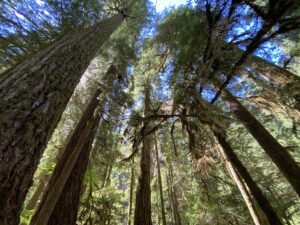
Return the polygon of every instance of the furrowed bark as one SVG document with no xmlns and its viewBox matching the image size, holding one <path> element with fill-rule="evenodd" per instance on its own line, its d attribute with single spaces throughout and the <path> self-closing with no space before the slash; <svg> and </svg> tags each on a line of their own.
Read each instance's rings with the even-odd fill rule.
<svg viewBox="0 0 300 225">
<path fill-rule="evenodd" d="M 123 20 L 123 14 L 117 14 L 93 26 L 75 34 L 68 35 L 49 46 L 35 55 L 30 59 L 22 63 L 0 76 L 0 191 L 0 224 L 13 225 L 18 224 L 21 208 L 27 192 L 31 184 L 33 175 L 47 143 L 53 132 L 80 78 L 88 66 L 90 62 L 96 55 L 99 49 L 121 23 Z"/>
<path fill-rule="evenodd" d="M 141 174 L 139 178 L 139 182 L 137 191 L 136 195 L 136 199 L 134 219 L 134 225 L 152 225 L 151 216 L 151 192 L 150 181 L 151 159 L 151 152 L 152 142 L 150 134 L 146 136 L 144 135 L 142 143 L 141 152 L 141 160 L 140 162 Z M 146 117 L 149 114 L 150 110 L 150 90 L 148 85 L 145 89 L 145 102 L 144 113 Z M 147 124 L 144 126 L 147 127 Z"/>
<path fill-rule="evenodd" d="M 291 185 L 297 194 L 300 196 L 300 168 L 296 161 L 294 160 L 288 152 L 266 129 L 237 99 L 227 90 L 225 89 L 222 95 L 225 99 L 230 105 L 230 109 L 236 117 L 247 129 L 264 150 L 266 153 L 272 160 L 283 174 L 287 180 Z"/>
<path fill-rule="evenodd" d="M 254 198 L 261 208 L 264 213 L 270 224 L 271 225 L 283 225 L 283 224 L 273 208 L 267 199 L 263 194 L 261 190 L 256 183 L 252 178 L 242 163 L 238 158 L 234 152 L 230 145 L 226 140 L 224 136 L 220 133 L 215 131 L 213 131 L 215 138 L 220 146 L 219 149 L 221 152 L 226 161 L 232 163 L 232 164 L 238 173 L 242 178 L 253 195 Z"/>
<path fill-rule="evenodd" d="M 82 188 L 83 180 L 84 175 L 87 169 L 90 153 L 97 128 L 100 118 L 98 115 L 96 119 L 94 122 L 93 120 L 94 126 L 91 130 L 89 135 L 85 142 L 77 161 L 69 177 L 59 198 L 51 215 L 47 224 L 50 225 L 55 225 L 59 224 L 68 225 L 72 225 L 76 224 L 77 215 L 80 197 Z"/>
<path fill-rule="evenodd" d="M 102 90 L 97 89 L 94 94 L 84 113 L 76 127 L 71 137 L 68 142 L 61 158 L 58 162 L 47 186 L 47 190 L 41 203 L 32 219 L 31 224 L 32 225 L 48 224 L 49 219 L 52 217 L 52 213 L 60 209 L 59 207 L 71 200 L 73 208 L 77 208 L 77 205 L 72 201 L 76 201 L 76 198 L 79 198 L 81 180 L 75 180 L 83 176 L 84 171 L 86 168 L 85 162 L 87 164 L 90 148 L 90 147 L 86 145 L 91 145 L 92 141 L 90 139 L 93 134 L 97 121 L 99 121 L 99 115 L 97 115 L 99 107 L 99 96 Z M 77 211 L 75 212 L 69 212 L 71 216 L 77 215 Z M 69 199 L 67 196 L 73 194 L 74 199 Z M 77 165 L 78 161 L 82 161 L 82 165 Z M 71 185 L 71 182 L 80 183 L 75 185 L 76 184 Z M 78 157 L 83 156 L 82 159 Z M 78 166 L 76 169 L 74 165 Z"/>
</svg>

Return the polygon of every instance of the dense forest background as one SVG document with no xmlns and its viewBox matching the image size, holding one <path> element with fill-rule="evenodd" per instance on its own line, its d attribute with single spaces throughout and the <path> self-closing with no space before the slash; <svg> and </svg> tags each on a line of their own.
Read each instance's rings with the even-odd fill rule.
<svg viewBox="0 0 300 225">
<path fill-rule="evenodd" d="M 0 6 L 0 225 L 155 225 L 246 225 L 300 225 L 300 219 L 300 44 L 300 2 L 295 0 L 192 0 L 177 7 L 170 7 L 161 12 L 155 12 L 155 2 L 142 0 L 1 0 Z"/>
</svg>

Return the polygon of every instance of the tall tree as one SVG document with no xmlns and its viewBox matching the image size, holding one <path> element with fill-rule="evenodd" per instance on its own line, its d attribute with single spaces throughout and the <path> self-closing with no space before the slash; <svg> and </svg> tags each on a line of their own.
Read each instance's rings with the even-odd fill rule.
<svg viewBox="0 0 300 225">
<path fill-rule="evenodd" d="M 250 191 L 253 195 L 258 204 L 259 204 L 270 224 L 278 225 L 282 225 L 283 224 L 273 208 L 256 183 L 252 178 L 245 167 L 237 157 L 230 145 L 226 140 L 224 136 L 224 135 L 219 132 L 215 131 L 213 131 L 214 134 L 218 144 L 222 147 L 218 148 L 222 151 L 222 154 L 225 159 L 233 164 L 235 168 L 238 172 L 249 188 Z"/>
<path fill-rule="evenodd" d="M 276 140 L 258 120 L 227 90 L 224 90 L 223 94 L 225 98 L 229 103 L 232 113 L 239 119 L 260 145 L 277 166 L 283 174 L 294 189 L 296 193 L 300 196 L 300 168 L 296 161 L 295 161 L 284 147 Z"/>
<path fill-rule="evenodd" d="M 134 225 L 152 225 L 151 216 L 151 189 L 150 185 L 151 165 L 151 157 L 152 139 L 151 135 L 147 134 L 149 128 L 149 122 L 145 121 L 143 125 L 144 128 L 142 134 L 142 141 L 141 152 L 140 167 L 141 173 L 138 180 L 138 185 L 136 194 L 136 198 L 134 218 Z M 148 78 L 145 84 L 144 95 L 144 113 L 145 117 L 149 116 L 149 113 L 151 113 L 151 109 L 150 88 L 149 80 Z"/>
<path fill-rule="evenodd" d="M 90 151 L 92 146 L 93 140 L 100 116 L 98 114 L 101 107 L 101 101 L 98 96 L 102 93 L 101 89 L 97 89 L 94 94 L 83 115 L 68 142 L 62 156 L 59 161 L 55 169 L 47 186 L 47 190 L 42 201 L 31 222 L 31 224 L 54 224 L 58 221 L 55 219 L 66 220 L 64 223 L 69 224 L 76 222 L 78 204 L 81 185 L 83 175 L 87 166 Z M 66 207 L 66 205 L 73 208 L 69 212 L 69 216 L 64 216 L 64 211 L 61 211 L 61 207 Z"/>
<path fill-rule="evenodd" d="M 81 76 L 91 61 L 95 56 L 98 50 L 120 24 L 124 18 L 124 14 L 118 13 L 110 18 L 98 23 L 93 26 L 82 31 L 65 37 L 39 52 L 30 59 L 25 61 L 14 68 L 1 75 L 0 98 L 0 124 L 1 130 L 0 139 L 1 145 L 0 150 L 1 154 L 0 165 L 1 182 L 0 189 L 0 222 L 8 225 L 17 224 L 21 207 L 42 153 L 57 124 L 62 113 Z"/>
<path fill-rule="evenodd" d="M 128 212 L 127 225 L 131 225 L 132 223 L 132 217 L 133 200 L 134 183 L 135 178 L 134 175 L 134 165 L 132 165 L 131 168 L 131 176 L 130 180 L 129 197 L 129 201 Z M 134 163 L 134 159 L 132 159 L 132 164 Z"/>
<path fill-rule="evenodd" d="M 242 196 L 249 211 L 255 225 L 262 225 L 264 224 L 262 219 L 261 219 L 259 214 L 256 208 L 254 207 L 256 207 L 251 195 L 246 186 L 246 185 L 241 177 L 236 170 L 232 162 L 228 160 L 228 158 L 224 155 L 224 151 L 223 149 L 219 149 L 219 150 L 224 159 L 226 168 L 239 189 Z M 219 148 L 221 148 L 223 147 L 219 145 Z"/>
<path fill-rule="evenodd" d="M 52 225 L 60 224 L 71 225 L 75 224 L 77 219 L 77 214 L 79 206 L 79 199 L 82 192 L 83 186 L 83 178 L 86 171 L 93 142 L 97 127 L 98 123 L 99 125 L 100 116 L 98 116 L 97 119 L 93 122 L 94 124 L 82 148 L 82 150 L 73 169 L 70 174 L 69 178 L 67 180 L 54 208 L 52 213 L 47 224 Z M 69 210 L 64 210 L 67 208 Z"/>
<path fill-rule="evenodd" d="M 172 213 L 174 217 L 174 221 L 175 225 L 180 225 L 182 224 L 181 219 L 180 212 L 179 212 L 177 195 L 175 187 L 175 183 L 174 185 L 173 180 L 174 177 L 172 164 L 170 163 L 168 166 L 168 172 L 167 179 L 169 195 L 172 212 Z"/>
<path fill-rule="evenodd" d="M 161 173 L 160 162 L 159 156 L 158 143 L 157 136 L 155 132 L 154 142 L 155 144 L 155 151 L 157 167 L 157 172 L 158 178 L 157 176 L 158 182 L 159 193 L 160 199 L 161 214 L 162 218 L 162 224 L 164 225 L 168 224 L 166 222 L 166 218 L 164 202 L 163 192 L 162 181 Z"/>
</svg>

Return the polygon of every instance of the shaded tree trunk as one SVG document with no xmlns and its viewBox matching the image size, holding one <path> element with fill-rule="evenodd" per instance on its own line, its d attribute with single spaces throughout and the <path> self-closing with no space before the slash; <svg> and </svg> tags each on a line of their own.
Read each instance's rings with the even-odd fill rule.
<svg viewBox="0 0 300 225">
<path fill-rule="evenodd" d="M 181 218 L 178 207 L 178 201 L 176 191 L 173 182 L 173 169 L 171 163 L 168 168 L 168 173 L 167 180 L 168 186 L 169 196 L 171 200 L 170 202 L 171 204 L 171 208 L 174 218 L 175 225 L 181 225 Z"/>
<path fill-rule="evenodd" d="M 224 97 L 230 104 L 230 109 L 239 121 L 240 120 L 247 129 L 264 150 L 267 154 L 273 161 L 286 178 L 293 188 L 300 197 L 300 168 L 296 161 L 294 160 L 284 147 L 279 144 L 279 143 L 266 129 L 235 97 L 226 89 L 222 92 Z"/>
<path fill-rule="evenodd" d="M 89 154 L 95 133 L 95 130 L 99 121 L 99 117 L 97 114 L 100 108 L 99 101 L 100 101 L 99 97 L 101 90 L 97 89 L 85 111 L 68 142 L 61 158 L 58 162 L 47 186 L 47 190 L 44 197 L 35 214 L 31 222 L 31 225 L 50 224 L 57 224 L 54 216 L 58 216 L 62 220 L 58 223 L 63 225 L 62 221 L 65 220 L 65 224 L 70 224 L 76 221 L 77 210 L 75 211 L 71 211 L 77 209 L 81 184 L 81 179 L 87 166 Z M 67 208 L 73 207 L 71 209 L 60 212 L 61 209 L 66 207 L 68 204 Z M 65 218 L 64 213 L 69 213 L 70 218 Z"/>
<path fill-rule="evenodd" d="M 152 141 L 150 135 L 146 135 L 148 124 L 148 122 L 145 122 L 144 126 L 146 129 L 144 129 L 142 145 L 141 150 L 141 160 L 140 162 L 141 174 L 139 178 L 139 182 L 137 191 L 136 195 L 136 199 L 134 219 L 134 225 L 152 225 L 151 216 L 151 189 L 150 185 L 151 155 L 151 151 Z M 145 89 L 145 100 L 144 113 L 146 117 L 149 114 L 150 110 L 150 88 L 148 83 Z"/>
<path fill-rule="evenodd" d="M 0 82 L 0 197 L 0 224 L 13 225 L 18 224 L 21 208 L 27 192 L 31 184 L 33 175 L 47 143 L 53 132 L 80 78 L 99 49 L 121 23 L 124 16 L 121 14 L 117 14 L 82 31 L 74 34 L 68 35 L 49 46 L 35 55 L 30 59 L 25 61 L 14 68 L 1 75 Z"/>
<path fill-rule="evenodd" d="M 134 162 L 132 159 L 131 173 L 130 188 L 129 195 L 129 199 L 128 216 L 128 220 L 127 224 L 130 225 L 131 225 L 132 220 L 131 216 L 132 217 L 133 200 L 133 196 L 134 182 Z"/>
<path fill-rule="evenodd" d="M 162 218 L 162 224 L 164 225 L 168 224 L 166 222 L 166 218 L 164 202 L 163 194 L 162 183 L 161 172 L 160 167 L 160 163 L 158 151 L 157 137 L 155 134 L 155 150 L 157 166 L 158 183 L 158 184 L 160 196 L 160 202 Z"/>
<path fill-rule="evenodd" d="M 96 121 L 94 122 L 94 126 L 91 131 L 90 135 L 88 136 L 76 163 L 70 175 L 58 200 L 48 221 L 48 225 L 55 225 L 59 224 L 66 225 L 74 225 L 76 222 L 79 203 L 82 187 L 84 175 L 86 171 L 88 165 L 90 153 L 97 128 L 97 126 L 99 123 L 100 117 L 97 117 Z"/>
<path fill-rule="evenodd" d="M 218 144 L 220 145 L 219 149 L 221 152 L 226 161 L 231 163 L 233 165 L 237 172 L 242 178 L 256 201 L 261 208 L 265 215 L 271 225 L 282 225 L 282 223 L 280 219 L 277 215 L 275 211 L 267 199 L 263 194 L 261 190 L 256 183 L 252 178 L 242 163 L 238 158 L 234 152 L 230 145 L 222 134 L 216 131 L 213 131 L 213 132 Z"/>
</svg>

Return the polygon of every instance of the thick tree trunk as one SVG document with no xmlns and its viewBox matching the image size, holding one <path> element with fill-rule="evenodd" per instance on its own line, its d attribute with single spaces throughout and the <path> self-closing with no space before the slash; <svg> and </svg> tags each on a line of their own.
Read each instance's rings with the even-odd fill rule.
<svg viewBox="0 0 300 225">
<path fill-rule="evenodd" d="M 66 36 L 35 55 L 29 60 L 25 61 L 13 69 L 3 74 L 0 79 L 0 194 L 0 224 L 13 225 L 18 224 L 21 208 L 26 194 L 31 184 L 33 175 L 37 167 L 40 158 L 45 148 L 47 143 L 53 132 L 74 90 L 82 75 L 103 44 L 120 24 L 123 19 L 123 14 L 118 14 L 78 33 Z"/>
<path fill-rule="evenodd" d="M 260 218 L 260 216 L 255 208 L 255 205 L 252 199 L 251 195 L 247 189 L 244 182 L 236 170 L 233 164 L 229 161 L 227 159 L 223 149 L 220 149 L 220 151 L 225 161 L 225 165 L 229 173 L 239 189 L 240 192 L 243 198 L 251 216 L 255 225 L 264 225 L 264 224 Z M 222 148 L 220 145 L 219 148 Z"/>
<path fill-rule="evenodd" d="M 251 67 L 257 74 L 259 76 L 263 79 L 268 81 L 271 82 L 276 85 L 278 89 L 282 92 L 281 94 L 288 95 L 291 97 L 295 98 L 296 102 L 295 108 L 300 109 L 300 108 L 297 107 L 300 102 L 299 103 L 300 91 L 300 77 L 287 70 L 256 56 L 251 56 L 248 60 L 248 65 L 252 66 Z"/>
<path fill-rule="evenodd" d="M 132 221 L 132 217 L 131 219 L 132 215 L 133 201 L 133 197 L 134 181 L 134 163 L 132 159 L 132 164 L 133 164 L 131 168 L 131 177 L 130 184 L 129 199 L 128 216 L 128 220 L 127 224 L 129 225 L 133 224 L 131 223 Z"/>
<path fill-rule="evenodd" d="M 251 76 L 261 80 L 266 81 L 271 90 L 279 92 L 276 94 L 278 95 L 286 97 L 291 97 L 295 99 L 294 109 L 300 111 L 300 76 L 297 75 L 289 71 L 270 62 L 264 59 L 254 55 L 249 55 L 245 64 L 245 65 L 250 68 L 255 72 L 255 76 Z M 235 55 L 239 55 L 244 54 L 242 50 L 235 46 L 231 46 L 233 51 L 228 54 Z M 276 86 L 274 89 L 274 85 Z"/>
<path fill-rule="evenodd" d="M 247 101 L 253 103 L 259 107 L 269 111 L 274 115 L 276 116 L 277 113 L 279 113 L 286 116 L 292 120 L 295 127 L 300 125 L 300 110 L 298 110 L 289 106 L 283 102 L 280 98 L 280 97 L 276 91 L 268 90 L 264 90 L 262 94 L 258 96 L 251 96 L 247 98 Z"/>
<path fill-rule="evenodd" d="M 47 224 L 51 216 L 52 218 L 51 222 L 54 222 L 53 216 L 63 216 L 64 211 L 62 212 L 58 212 L 62 206 L 66 207 L 66 204 L 70 203 L 67 208 L 77 209 L 80 190 L 81 180 L 76 180 L 82 177 L 88 161 L 89 153 L 93 139 L 95 127 L 99 119 L 97 114 L 100 107 L 99 102 L 100 101 L 99 96 L 102 90 L 97 89 L 85 111 L 68 142 L 61 158 L 58 162 L 47 186 L 47 190 L 44 197 L 35 214 L 31 222 L 31 225 Z M 69 215 L 76 218 L 77 212 L 72 211 Z M 62 220 L 67 219 L 69 222 L 65 224 L 71 224 L 71 219 L 67 218 L 61 218 Z M 53 213 L 58 213 L 54 215 Z M 56 223 L 49 223 L 54 224 Z"/>
<path fill-rule="evenodd" d="M 159 156 L 158 151 L 158 149 L 157 138 L 155 134 L 155 148 L 156 158 L 157 168 L 158 182 L 160 197 L 161 214 L 162 216 L 162 224 L 164 225 L 168 224 L 166 222 L 166 218 L 164 202 L 163 194 L 162 183 L 161 173 L 160 164 Z"/>
<path fill-rule="evenodd" d="M 141 152 L 141 160 L 140 162 L 141 174 L 139 178 L 139 182 L 137 191 L 136 195 L 136 199 L 134 219 L 134 225 L 152 225 L 151 216 L 151 194 L 150 181 L 151 159 L 151 152 L 152 142 L 150 134 L 146 136 L 144 132 L 143 137 Z M 150 93 L 149 84 L 145 89 L 145 102 L 144 113 L 146 117 L 149 114 L 150 110 Z M 146 123 L 145 125 L 146 128 L 148 127 Z"/>
<path fill-rule="evenodd" d="M 296 193 L 300 196 L 300 168 L 296 161 L 294 160 L 284 147 L 279 144 L 279 143 L 265 128 L 233 95 L 226 89 L 223 92 L 223 97 L 229 102 L 231 111 L 235 115 L 237 119 L 241 121 L 243 124 L 269 156 L 277 166 L 283 174 L 294 189 Z"/>
<path fill-rule="evenodd" d="M 97 118 L 94 122 L 94 126 L 91 131 L 83 147 L 76 163 L 66 183 L 62 192 L 59 197 L 59 198 L 51 215 L 47 224 L 50 225 L 55 225 L 59 224 L 66 225 L 74 225 L 76 222 L 79 203 L 82 187 L 83 182 L 83 178 L 87 168 L 89 160 L 90 153 L 97 128 L 100 118 L 98 115 Z"/>
<path fill-rule="evenodd" d="M 254 198 L 261 208 L 265 215 L 271 225 L 282 225 L 282 223 L 280 219 L 277 215 L 275 211 L 256 183 L 252 178 L 242 163 L 238 158 L 229 144 L 226 140 L 224 136 L 218 132 L 214 131 L 213 132 L 218 144 L 220 145 L 219 149 L 221 152 L 226 161 L 232 163 L 238 174 L 242 177 Z"/>
</svg>

